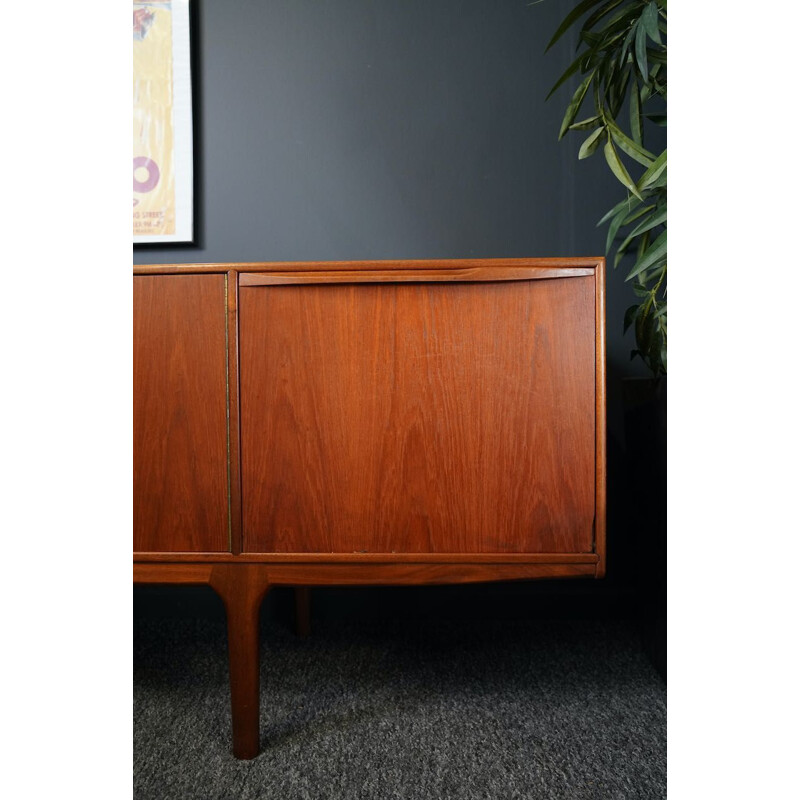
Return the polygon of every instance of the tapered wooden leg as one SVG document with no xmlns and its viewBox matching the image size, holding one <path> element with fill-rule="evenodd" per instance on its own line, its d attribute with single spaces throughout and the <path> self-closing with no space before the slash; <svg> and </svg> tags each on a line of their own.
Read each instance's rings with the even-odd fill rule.
<svg viewBox="0 0 800 800">
<path fill-rule="evenodd" d="M 211 581 L 212 586 L 222 599 L 226 609 L 228 636 L 233 746 L 233 755 L 239 759 L 251 759 L 259 754 L 259 618 L 261 601 L 270 587 L 263 570 L 256 566 L 237 565 L 238 569 L 215 565 Z"/>
<path fill-rule="evenodd" d="M 294 591 L 295 597 L 295 625 L 296 635 L 303 638 L 307 637 L 310 633 L 310 587 L 295 587 Z"/>
</svg>

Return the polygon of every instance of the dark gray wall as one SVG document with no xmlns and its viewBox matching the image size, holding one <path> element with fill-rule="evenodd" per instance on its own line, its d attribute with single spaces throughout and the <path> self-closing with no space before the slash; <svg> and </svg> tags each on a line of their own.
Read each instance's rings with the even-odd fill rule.
<svg viewBox="0 0 800 800">
<path fill-rule="evenodd" d="M 567 87 L 546 103 L 547 91 L 573 57 L 573 44 L 566 40 L 544 55 L 548 40 L 574 2 L 548 0 L 532 6 L 529 0 L 193 0 L 193 32 L 196 194 L 195 245 L 134 248 L 134 263 L 180 262 L 602 255 L 606 232 L 595 223 L 622 194 L 600 155 L 578 163 L 579 133 L 557 142 L 561 116 L 571 93 Z M 632 342 L 621 335 L 623 313 L 633 296 L 619 271 L 608 277 L 610 547 L 609 577 L 627 553 L 619 531 L 627 513 L 621 462 L 622 432 L 619 379 L 624 374 L 643 374 L 640 365 L 628 361 Z"/>
</svg>

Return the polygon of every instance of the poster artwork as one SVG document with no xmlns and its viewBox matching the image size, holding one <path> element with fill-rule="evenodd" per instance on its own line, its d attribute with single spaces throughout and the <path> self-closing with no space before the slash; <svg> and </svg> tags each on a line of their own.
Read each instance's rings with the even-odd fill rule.
<svg viewBox="0 0 800 800">
<path fill-rule="evenodd" d="M 133 229 L 134 243 L 148 241 L 187 241 L 191 239 L 191 108 L 188 67 L 188 2 L 179 0 L 148 0 L 141 2 L 134 0 L 133 5 Z M 185 74 L 177 74 L 181 68 L 176 52 L 178 27 L 185 28 L 185 52 L 182 58 Z M 185 11 L 185 21 L 174 12 Z"/>
</svg>

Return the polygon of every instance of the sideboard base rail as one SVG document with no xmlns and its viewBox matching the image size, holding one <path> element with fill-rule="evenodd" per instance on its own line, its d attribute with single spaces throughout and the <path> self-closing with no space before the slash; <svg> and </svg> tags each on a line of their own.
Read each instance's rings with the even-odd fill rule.
<svg viewBox="0 0 800 800">
<path fill-rule="evenodd" d="M 596 576 L 598 562 L 596 556 L 594 562 L 536 563 L 430 563 L 420 562 L 390 563 L 238 563 L 172 563 L 134 562 L 133 579 L 135 584 L 209 585 L 222 600 L 226 612 L 229 660 L 233 754 L 237 759 L 253 759 L 260 751 L 259 715 L 260 703 L 259 669 L 259 620 L 261 603 L 272 586 L 281 585 L 295 586 L 422 585 Z"/>
</svg>

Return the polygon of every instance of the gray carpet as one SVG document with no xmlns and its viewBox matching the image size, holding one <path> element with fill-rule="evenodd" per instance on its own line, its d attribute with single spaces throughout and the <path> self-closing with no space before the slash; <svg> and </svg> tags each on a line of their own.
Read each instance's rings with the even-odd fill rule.
<svg viewBox="0 0 800 800">
<path fill-rule="evenodd" d="M 426 798 L 540 798 L 548 800 L 594 798 L 666 798 L 666 688 L 639 648 L 633 629 L 624 622 L 478 622 L 316 623 L 310 639 L 298 640 L 292 632 L 267 619 L 262 626 L 262 754 L 251 762 L 237 762 L 230 753 L 230 720 L 224 621 L 144 618 L 134 622 L 134 797 L 138 800 L 229 798 L 291 800 L 295 798 Z"/>
</svg>

